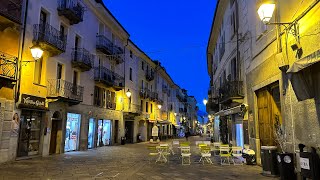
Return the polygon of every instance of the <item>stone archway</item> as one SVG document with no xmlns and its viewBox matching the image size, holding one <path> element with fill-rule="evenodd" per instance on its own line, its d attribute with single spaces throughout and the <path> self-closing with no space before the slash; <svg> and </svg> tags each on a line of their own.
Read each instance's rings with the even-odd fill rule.
<svg viewBox="0 0 320 180">
<path fill-rule="evenodd" d="M 61 151 L 62 133 L 62 117 L 60 112 L 59 111 L 55 111 L 51 119 L 51 130 L 50 145 L 49 154 L 59 154 Z"/>
</svg>

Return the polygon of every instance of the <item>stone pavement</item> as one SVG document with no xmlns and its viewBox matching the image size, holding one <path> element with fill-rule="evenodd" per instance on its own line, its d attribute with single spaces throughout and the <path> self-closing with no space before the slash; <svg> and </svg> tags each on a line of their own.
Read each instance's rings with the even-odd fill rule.
<svg viewBox="0 0 320 180">
<path fill-rule="evenodd" d="M 57 179 L 108 179 L 131 180 L 148 179 L 152 180 L 171 179 L 175 180 L 200 179 L 204 180 L 225 179 L 253 179 L 255 180 L 272 179 L 261 175 L 261 167 L 244 165 L 240 166 L 219 166 L 218 159 L 212 158 L 214 161 L 214 165 L 203 165 L 197 162 L 200 157 L 196 155 L 192 156 L 191 165 L 181 165 L 181 161 L 177 155 L 170 157 L 170 162 L 166 164 L 161 164 L 148 161 L 146 143 L 140 143 L 138 144 L 131 144 L 119 146 L 102 147 L 92 150 L 81 152 L 74 152 L 57 155 L 53 155 L 48 157 L 40 157 L 26 160 L 22 160 L 4 164 L 0 164 L 0 180 L 5 179 L 15 179 L 19 180 L 24 179 L 42 179 L 46 180 Z M 199 137 L 191 137 L 189 141 L 199 140 Z M 190 148 L 195 149 L 195 147 Z"/>
</svg>

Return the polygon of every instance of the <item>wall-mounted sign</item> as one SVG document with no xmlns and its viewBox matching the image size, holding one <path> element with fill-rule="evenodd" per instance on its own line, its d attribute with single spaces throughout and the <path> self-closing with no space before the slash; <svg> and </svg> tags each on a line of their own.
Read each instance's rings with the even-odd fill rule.
<svg viewBox="0 0 320 180">
<path fill-rule="evenodd" d="M 24 106 L 30 107 L 41 108 L 46 108 L 45 105 L 45 98 L 38 97 L 30 95 L 24 94 L 22 94 L 21 100 L 21 104 Z"/>
</svg>

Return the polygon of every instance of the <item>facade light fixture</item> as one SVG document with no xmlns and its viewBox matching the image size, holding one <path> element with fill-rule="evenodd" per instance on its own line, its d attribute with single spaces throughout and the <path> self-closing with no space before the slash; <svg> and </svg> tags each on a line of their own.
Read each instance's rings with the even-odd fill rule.
<svg viewBox="0 0 320 180">
<path fill-rule="evenodd" d="M 130 98 L 132 94 L 129 89 L 128 89 L 126 93 L 126 95 L 129 99 Z"/>
<path fill-rule="evenodd" d="M 273 15 L 274 10 L 276 5 L 274 0 L 262 0 L 258 6 L 258 10 L 257 11 L 260 18 L 262 22 L 266 24 L 269 23 L 269 22 Z"/>
<path fill-rule="evenodd" d="M 177 116 L 177 113 L 174 113 L 174 116 Z"/>
<path fill-rule="evenodd" d="M 208 101 L 206 98 L 203 100 L 203 104 L 206 105 Z"/>
<path fill-rule="evenodd" d="M 158 108 L 159 110 L 163 107 L 162 106 L 161 104 L 158 104 Z"/>
<path fill-rule="evenodd" d="M 39 45 L 35 45 L 30 48 L 32 56 L 36 62 L 38 60 L 42 57 L 44 51 L 43 51 Z"/>
<path fill-rule="evenodd" d="M 210 115 L 208 115 L 208 118 L 211 119 L 213 117 Z"/>
</svg>

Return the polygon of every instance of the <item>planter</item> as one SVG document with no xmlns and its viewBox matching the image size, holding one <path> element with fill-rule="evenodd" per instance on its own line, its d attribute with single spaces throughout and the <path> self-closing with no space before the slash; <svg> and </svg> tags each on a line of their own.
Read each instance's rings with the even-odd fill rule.
<svg viewBox="0 0 320 180">
<path fill-rule="evenodd" d="M 277 153 L 277 158 L 278 166 L 280 174 L 281 180 L 292 180 L 296 179 L 296 175 L 294 169 L 294 164 L 293 153 Z"/>
</svg>

